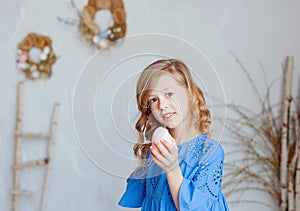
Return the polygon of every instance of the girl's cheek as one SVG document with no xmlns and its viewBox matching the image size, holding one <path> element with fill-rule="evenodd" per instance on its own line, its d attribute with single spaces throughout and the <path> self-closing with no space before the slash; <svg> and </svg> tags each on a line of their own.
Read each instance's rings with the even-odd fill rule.
<svg viewBox="0 0 300 211">
<path fill-rule="evenodd" d="M 160 115 L 158 111 L 154 112 L 153 113 L 153 114 L 156 120 L 162 123 L 163 121 L 163 119 Z"/>
<path fill-rule="evenodd" d="M 174 98 L 171 98 L 170 102 L 173 106 L 174 105 L 178 107 L 179 106 L 178 102 L 180 102 L 180 99 L 177 99 L 176 97 L 172 97 Z"/>
</svg>

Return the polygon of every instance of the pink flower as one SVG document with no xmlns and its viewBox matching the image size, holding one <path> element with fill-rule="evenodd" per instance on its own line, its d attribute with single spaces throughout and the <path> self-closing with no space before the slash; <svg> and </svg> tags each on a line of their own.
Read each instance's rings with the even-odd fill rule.
<svg viewBox="0 0 300 211">
<path fill-rule="evenodd" d="M 27 59 L 27 55 L 25 54 L 21 54 L 18 59 L 18 63 L 24 63 Z"/>
</svg>

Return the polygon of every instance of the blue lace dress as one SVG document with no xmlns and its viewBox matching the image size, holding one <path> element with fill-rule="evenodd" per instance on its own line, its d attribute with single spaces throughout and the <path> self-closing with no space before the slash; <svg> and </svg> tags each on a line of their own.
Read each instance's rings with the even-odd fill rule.
<svg viewBox="0 0 300 211">
<path fill-rule="evenodd" d="M 205 135 L 202 134 L 197 137 L 189 141 L 178 146 L 179 165 L 183 175 L 183 180 L 179 192 L 179 201 L 180 211 L 229 211 L 225 198 L 221 191 L 222 181 L 223 162 L 224 158 L 224 152 L 220 144 L 210 139 Z M 141 207 L 141 211 L 177 211 L 173 201 L 164 171 L 154 163 L 149 155 L 146 176 L 141 177 L 143 171 L 140 167 L 134 174 L 133 172 L 127 180 L 127 186 L 126 190 L 118 204 L 123 207 L 136 208 Z"/>
</svg>

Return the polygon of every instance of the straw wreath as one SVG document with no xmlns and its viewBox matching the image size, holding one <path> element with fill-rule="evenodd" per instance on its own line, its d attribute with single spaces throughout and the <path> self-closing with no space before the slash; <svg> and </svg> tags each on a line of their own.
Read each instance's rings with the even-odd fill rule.
<svg viewBox="0 0 300 211">
<path fill-rule="evenodd" d="M 124 37 L 126 32 L 126 26 L 125 19 L 126 17 L 122 0 L 114 0 L 110 1 L 100 0 L 89 0 L 88 5 L 84 7 L 80 15 L 80 20 L 79 27 L 80 31 L 87 41 L 95 45 L 100 49 L 107 46 L 110 43 Z M 94 23 L 95 13 L 103 9 L 108 9 L 112 12 L 113 20 L 114 24 L 107 29 L 100 29 L 100 27 Z"/>
<path fill-rule="evenodd" d="M 52 65 L 56 62 L 56 57 L 52 49 L 52 42 L 50 38 L 45 36 L 39 35 L 34 33 L 30 33 L 18 44 L 17 51 L 17 68 L 24 72 L 27 78 L 34 80 L 40 78 L 49 78 L 52 73 Z"/>
<path fill-rule="evenodd" d="M 80 21 L 68 18 L 66 19 L 59 17 L 58 16 L 58 20 L 67 24 L 74 25 L 78 25 L 80 35 L 87 43 L 100 49 L 108 47 L 111 44 L 121 38 L 125 37 L 126 31 L 126 14 L 124 9 L 124 5 L 122 0 L 89 0 L 87 5 L 80 11 L 77 8 L 73 0 L 71 0 L 71 4 L 76 10 Z M 96 13 L 102 10 L 108 10 L 112 13 L 113 24 L 109 27 L 105 29 L 101 29 L 99 25 L 97 25 L 94 21 Z"/>
</svg>

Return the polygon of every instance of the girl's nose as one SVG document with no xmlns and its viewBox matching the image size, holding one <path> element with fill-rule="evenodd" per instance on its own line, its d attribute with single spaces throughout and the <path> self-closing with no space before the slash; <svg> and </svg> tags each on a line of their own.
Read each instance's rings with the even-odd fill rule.
<svg viewBox="0 0 300 211">
<path fill-rule="evenodd" d="M 167 100 L 165 95 L 164 95 L 160 97 L 159 100 L 159 109 L 162 110 L 168 108 L 168 98 Z"/>
</svg>

